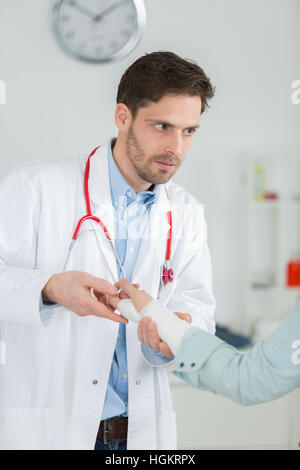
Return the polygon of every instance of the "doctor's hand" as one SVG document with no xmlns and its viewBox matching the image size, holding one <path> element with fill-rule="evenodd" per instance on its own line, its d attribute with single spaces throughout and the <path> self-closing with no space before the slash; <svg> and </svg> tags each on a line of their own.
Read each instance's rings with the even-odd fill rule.
<svg viewBox="0 0 300 470">
<path fill-rule="evenodd" d="M 49 300 L 65 307 L 80 316 L 92 315 L 109 319 L 116 322 L 123 323 L 128 323 L 128 320 L 122 316 L 115 313 L 113 308 L 109 304 L 107 300 L 109 296 L 115 296 L 119 290 L 107 281 L 96 277 L 84 272 L 76 271 L 70 271 L 68 272 L 58 273 L 53 275 L 42 290 L 42 297 L 44 301 Z"/>
</svg>

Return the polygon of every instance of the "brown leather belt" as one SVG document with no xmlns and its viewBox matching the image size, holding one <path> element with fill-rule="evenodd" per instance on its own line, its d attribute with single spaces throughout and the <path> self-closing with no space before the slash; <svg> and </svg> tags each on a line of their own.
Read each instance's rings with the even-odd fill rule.
<svg viewBox="0 0 300 470">
<path fill-rule="evenodd" d="M 128 421 L 128 417 L 118 417 L 105 420 L 101 421 L 100 424 L 97 436 L 97 440 L 102 440 L 105 445 L 110 441 L 114 441 L 125 440 L 127 439 Z"/>
</svg>

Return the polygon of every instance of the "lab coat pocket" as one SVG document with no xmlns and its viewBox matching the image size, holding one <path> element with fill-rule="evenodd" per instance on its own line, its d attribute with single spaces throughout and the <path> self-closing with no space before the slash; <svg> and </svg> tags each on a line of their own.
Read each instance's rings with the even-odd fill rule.
<svg viewBox="0 0 300 470">
<path fill-rule="evenodd" d="M 0 450 L 43 450 L 51 448 L 51 441 L 53 437 L 54 427 L 54 417 L 53 410 L 46 408 L 34 408 L 12 407 L 0 407 Z"/>
<path fill-rule="evenodd" d="M 162 438 L 161 449 L 166 450 L 176 450 L 177 446 L 177 442 L 176 419 L 176 413 L 171 410 L 162 410 L 161 413 Z"/>
</svg>

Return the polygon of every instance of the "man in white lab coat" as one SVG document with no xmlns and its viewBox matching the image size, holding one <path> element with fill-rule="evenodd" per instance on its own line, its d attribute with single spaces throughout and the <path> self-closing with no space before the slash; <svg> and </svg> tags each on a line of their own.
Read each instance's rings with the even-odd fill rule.
<svg viewBox="0 0 300 470">
<path fill-rule="evenodd" d="M 166 346 L 160 354 L 158 344 L 146 345 L 138 342 L 136 323 L 127 323 L 105 303 L 106 295 L 116 293 L 115 283 L 123 274 L 173 310 L 191 313 L 194 325 L 214 334 L 214 300 L 211 283 L 211 266 L 206 235 L 206 226 L 201 204 L 181 187 L 171 181 L 191 145 L 201 114 L 215 91 L 201 67 L 170 52 L 157 52 L 140 57 L 124 74 L 119 85 L 115 118 L 119 136 L 99 148 L 90 158 L 88 186 L 83 186 L 88 155 L 72 159 L 42 161 L 24 165 L 11 173 L 0 185 L 0 339 L 6 350 L 5 363 L 0 365 L 0 449 L 176 449 L 176 425 L 166 369 L 172 360 L 172 353 Z M 171 267 L 174 273 L 173 282 L 161 283 L 161 268 L 165 261 L 167 241 L 170 234 L 170 210 L 172 215 Z M 96 220 L 87 220 L 82 224 L 77 240 L 69 253 L 70 242 L 79 219 L 90 209 Z M 113 247 L 104 233 L 103 224 L 112 241 Z"/>
</svg>

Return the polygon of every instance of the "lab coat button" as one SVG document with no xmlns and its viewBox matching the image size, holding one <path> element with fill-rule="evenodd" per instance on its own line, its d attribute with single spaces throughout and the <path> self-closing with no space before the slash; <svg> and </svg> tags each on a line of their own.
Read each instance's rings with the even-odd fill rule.
<svg viewBox="0 0 300 470">
<path fill-rule="evenodd" d="M 180 367 L 184 367 L 184 363 L 180 363 Z"/>
<path fill-rule="evenodd" d="M 136 385 L 140 385 L 141 382 L 138 378 L 136 381 Z"/>
<path fill-rule="evenodd" d="M 96 385 L 98 384 L 98 381 L 97 380 L 93 380 L 93 384 Z"/>
<path fill-rule="evenodd" d="M 191 367 L 193 367 L 197 364 L 193 363 L 192 362 Z"/>
</svg>

